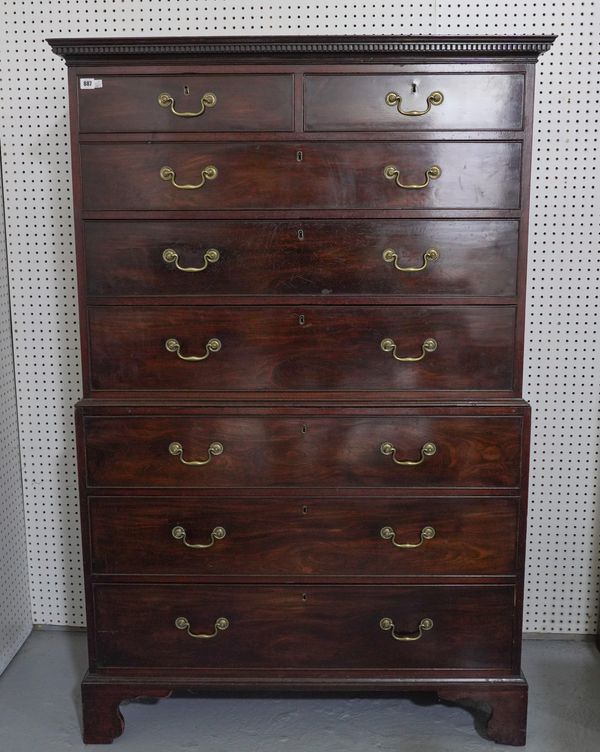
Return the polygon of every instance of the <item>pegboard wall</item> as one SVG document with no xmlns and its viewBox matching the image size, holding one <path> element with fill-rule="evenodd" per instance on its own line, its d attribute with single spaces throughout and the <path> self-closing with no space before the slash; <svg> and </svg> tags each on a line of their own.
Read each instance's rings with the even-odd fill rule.
<svg viewBox="0 0 600 752">
<path fill-rule="evenodd" d="M 4 670 L 29 633 L 32 625 L 30 603 L 20 458 L 15 377 L 13 362 L 8 274 L 4 225 L 2 180 L 0 171 L 0 435 L 2 439 L 2 450 L 0 454 L 0 563 L 0 674 Z"/>
<path fill-rule="evenodd" d="M 594 184 L 598 168 L 594 125 L 598 115 L 598 50 L 600 33 L 592 2 L 571 2 L 435 0 L 428 2 L 332 2 L 312 0 L 293 3 L 228 1 L 218 5 L 186 0 L 47 0 L 2 2 L 2 80 L 0 123 L 4 153 L 7 227 L 32 608 L 35 623 L 83 625 L 83 604 L 76 486 L 73 405 L 80 394 L 80 382 L 70 184 L 65 67 L 44 42 L 45 37 L 160 35 L 365 34 L 560 34 L 557 44 L 538 63 L 537 123 L 532 201 L 526 392 L 534 407 L 530 529 L 525 631 L 592 633 L 597 628 L 599 524 L 597 512 L 598 394 L 600 381 L 595 360 L 600 272 L 598 265 L 599 226 L 593 222 Z"/>
</svg>

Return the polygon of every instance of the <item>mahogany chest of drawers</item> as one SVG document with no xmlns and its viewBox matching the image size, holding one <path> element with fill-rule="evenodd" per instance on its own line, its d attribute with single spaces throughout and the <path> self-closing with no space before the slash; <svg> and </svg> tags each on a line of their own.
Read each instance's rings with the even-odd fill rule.
<svg viewBox="0 0 600 752">
<path fill-rule="evenodd" d="M 441 699 L 483 701 L 491 707 L 488 735 L 501 743 L 524 744 L 528 687 L 520 669 L 529 425 L 529 407 L 521 398 L 525 280 L 535 60 L 553 38 L 318 37 L 306 38 L 51 40 L 69 66 L 72 147 L 85 399 L 76 406 L 90 663 L 83 685 L 84 741 L 108 743 L 122 731 L 119 702 L 139 696 L 163 697 L 175 690 L 228 691 L 436 692 Z"/>
</svg>

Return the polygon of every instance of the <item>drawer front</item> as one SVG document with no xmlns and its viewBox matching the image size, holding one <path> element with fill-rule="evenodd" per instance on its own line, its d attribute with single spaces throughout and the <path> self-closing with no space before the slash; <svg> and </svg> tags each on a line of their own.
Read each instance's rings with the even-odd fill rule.
<svg viewBox="0 0 600 752">
<path fill-rule="evenodd" d="M 391 306 L 387 307 L 355 306 L 254 307 L 92 306 L 89 310 L 90 353 L 92 387 L 98 390 L 199 390 L 203 391 L 320 390 L 512 390 L 516 309 L 512 306 Z M 191 357 L 203 360 L 183 360 Z"/>
<path fill-rule="evenodd" d="M 304 79 L 304 122 L 306 131 L 359 130 L 370 131 L 433 130 L 522 129 L 523 120 L 524 74 L 424 74 L 416 72 L 407 74 L 307 75 Z"/>
<path fill-rule="evenodd" d="M 84 144 L 80 146 L 84 210 L 147 210 L 368 209 L 438 208 L 509 209 L 519 208 L 521 145 L 515 142 L 395 142 L 361 143 L 352 142 L 291 144 L 287 143 L 204 143 L 104 144 Z M 438 177 L 428 177 L 428 171 L 437 166 L 441 171 Z M 176 188 L 172 181 L 178 185 L 201 186 L 194 189 Z M 407 186 L 422 185 L 419 189 L 398 187 L 397 183 Z M 298 162 L 298 151 L 302 152 L 303 158 Z"/>
<path fill-rule="evenodd" d="M 89 501 L 93 572 L 98 574 L 157 575 L 301 576 L 428 575 L 509 575 L 515 572 L 518 498 L 358 499 L 251 499 L 91 497 Z"/>
<path fill-rule="evenodd" d="M 95 585 L 94 590 L 97 660 L 100 667 L 133 667 L 211 669 L 241 668 L 313 669 L 489 669 L 510 670 L 514 627 L 513 603 L 514 589 L 509 586 L 426 586 L 416 587 L 362 586 L 283 586 Z M 392 635 L 416 637 L 423 618 L 433 623 L 418 640 L 398 641 Z M 396 630 L 384 630 L 379 626 L 382 619 L 392 620 Z M 226 629 L 215 629 L 217 619 L 228 619 Z M 216 634 L 210 639 L 194 639 L 191 634 Z"/>
<path fill-rule="evenodd" d="M 178 76 L 159 75 L 141 76 L 102 76 L 102 88 L 78 91 L 79 127 L 81 132 L 152 132 L 291 131 L 294 126 L 293 93 L 293 76 L 286 74 L 207 74 Z M 185 116 L 177 113 L 191 113 Z"/>
<path fill-rule="evenodd" d="M 195 417 L 159 416 L 153 417 L 87 417 L 84 422 L 87 480 L 89 487 L 179 487 L 183 488 L 294 487 L 412 487 L 517 488 L 520 483 L 522 419 L 518 417 L 403 416 L 399 417 L 236 417 L 204 415 Z M 185 465 L 182 461 L 204 462 L 209 459 L 205 465 Z M 420 464 L 399 465 L 404 460 Z M 430 442 L 435 445 L 435 453 L 431 454 Z"/>
<path fill-rule="evenodd" d="M 196 295 L 221 297 L 231 295 L 312 295 L 331 298 L 341 295 L 422 295 L 515 296 L 518 247 L 518 221 L 507 220 L 378 220 L 272 221 L 214 220 L 198 221 L 89 221 L 84 223 L 84 244 L 89 296 Z M 191 273 L 178 268 L 199 270 Z M 211 249 L 219 256 L 207 255 Z"/>
</svg>

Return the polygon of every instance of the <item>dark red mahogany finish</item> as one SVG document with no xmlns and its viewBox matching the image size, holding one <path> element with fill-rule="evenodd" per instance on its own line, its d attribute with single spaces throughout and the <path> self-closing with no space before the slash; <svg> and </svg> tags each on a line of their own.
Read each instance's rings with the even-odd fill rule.
<svg viewBox="0 0 600 752">
<path fill-rule="evenodd" d="M 166 697 L 172 692 L 436 692 L 443 701 L 480 700 L 492 709 L 486 732 L 499 743 L 525 743 L 527 688 L 520 666 L 530 408 L 521 398 L 525 280 L 535 60 L 552 45 L 553 37 L 279 37 L 267 38 L 51 40 L 52 49 L 68 63 L 85 399 L 76 407 L 90 662 L 82 687 L 85 742 L 109 743 L 123 731 L 119 702 L 141 696 Z M 394 339 L 396 356 L 422 359 L 402 362 L 380 347 L 383 338 Z M 203 357 L 211 337 L 221 344 L 200 361 L 178 357 Z M 179 353 L 164 346 L 169 337 L 179 340 Z M 435 338 L 437 347 L 422 351 L 426 338 Z"/>
<path fill-rule="evenodd" d="M 445 392 L 472 390 L 513 392 L 515 321 L 514 306 L 326 306 L 278 307 L 275 316 L 272 306 L 236 306 L 229 308 L 210 306 L 93 306 L 89 308 L 90 364 L 93 395 L 107 391 L 236 391 L 241 392 L 321 390 L 331 392 L 385 390 L 389 392 L 438 390 Z M 217 336 L 222 348 L 201 362 L 184 361 L 164 346 L 173 336 L 180 343 L 183 355 L 204 355 L 207 341 Z M 396 344 L 398 357 L 421 356 L 423 342 L 433 336 L 438 348 L 417 362 L 400 362 L 381 348 L 381 341 L 391 337 Z"/>
<path fill-rule="evenodd" d="M 299 142 L 257 143 L 250 148 L 247 142 L 230 143 L 80 144 L 83 193 L 82 208 L 87 211 L 147 210 L 206 210 L 220 214 L 225 210 L 255 211 L 301 209 L 305 210 L 494 209 L 518 209 L 520 205 L 521 144 L 517 142 L 375 142 L 366 144 L 355 142 L 319 143 Z M 159 177 L 162 166 L 171 167 L 179 184 L 199 184 L 203 168 L 215 165 L 219 174 L 198 190 L 181 190 Z M 399 181 L 404 184 L 423 184 L 429 167 L 440 166 L 443 173 L 422 190 L 404 190 L 385 177 L 384 169 L 391 165 L 401 170 Z"/>
<path fill-rule="evenodd" d="M 408 298 L 412 296 L 444 297 L 491 298 L 496 304 L 511 303 L 517 295 L 517 268 L 519 221 L 515 220 L 399 220 L 280 220 L 88 221 L 84 223 L 84 247 L 88 298 L 104 303 L 118 297 L 120 305 L 134 303 L 145 296 L 171 304 L 181 298 L 204 297 L 211 306 L 225 299 L 247 301 L 249 296 L 261 296 L 261 303 L 289 302 L 290 296 L 301 296 L 312 303 L 327 303 L 351 296 L 359 302 L 371 296 Z M 170 247 L 178 253 L 184 266 L 200 267 L 207 249 L 217 249 L 221 257 L 201 274 L 183 274 L 162 259 L 164 250 Z M 440 258 L 428 268 L 426 275 L 401 273 L 382 257 L 385 250 L 392 247 L 398 255 L 400 267 L 420 266 L 423 254 L 433 246 Z"/>
</svg>

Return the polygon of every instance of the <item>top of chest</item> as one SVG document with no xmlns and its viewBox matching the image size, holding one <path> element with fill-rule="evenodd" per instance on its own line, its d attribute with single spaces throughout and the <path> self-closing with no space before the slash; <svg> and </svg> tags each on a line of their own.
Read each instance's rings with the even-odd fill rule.
<svg viewBox="0 0 600 752">
<path fill-rule="evenodd" d="M 554 41 L 551 37 L 353 37 L 257 38 L 248 37 L 233 39 L 207 38 L 75 40 L 50 40 L 51 47 L 73 67 L 72 99 L 76 98 L 80 133 L 138 132 L 143 133 L 252 132 L 297 132 L 358 131 L 379 132 L 457 130 L 519 130 L 523 128 L 526 93 L 526 67 Z"/>
<path fill-rule="evenodd" d="M 322 61 L 328 59 L 353 62 L 369 62 L 385 60 L 396 62 L 426 58 L 433 59 L 463 58 L 482 59 L 517 59 L 535 61 L 539 55 L 550 48 L 556 37 L 549 36 L 355 36 L 348 36 L 174 37 L 53 39 L 48 40 L 54 52 L 64 57 L 69 65 L 94 62 L 122 61 L 133 64 L 144 60 L 191 61 L 203 62 L 235 59 L 240 63 L 280 60 Z"/>
</svg>

